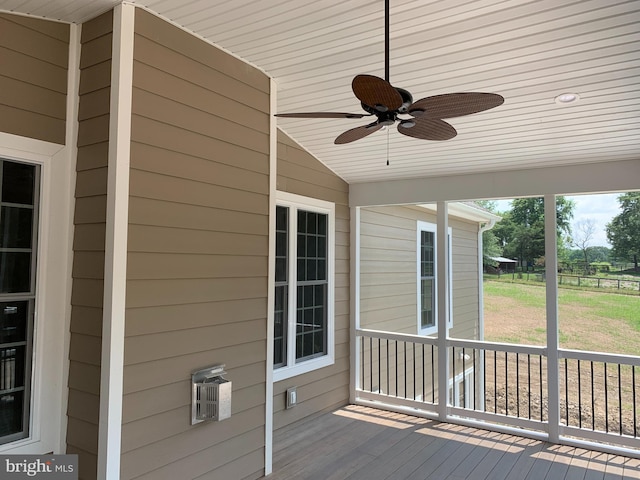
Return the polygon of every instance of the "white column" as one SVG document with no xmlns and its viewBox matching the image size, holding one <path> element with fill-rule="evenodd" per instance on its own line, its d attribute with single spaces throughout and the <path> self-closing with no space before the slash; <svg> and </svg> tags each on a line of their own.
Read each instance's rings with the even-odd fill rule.
<svg viewBox="0 0 640 480">
<path fill-rule="evenodd" d="M 265 419 L 265 475 L 269 475 L 272 471 L 273 439 L 273 361 L 275 285 L 275 224 L 277 169 L 277 125 L 274 115 L 277 108 L 277 83 L 271 78 L 270 83 L 270 134 L 269 157 L 269 208 L 268 275 L 267 329 L 266 336 L 267 341 L 266 350 L 266 378 Z"/>
<path fill-rule="evenodd" d="M 122 423 L 126 281 L 130 156 L 134 29 L 135 6 L 124 3 L 114 7 L 112 58 L 110 118 L 110 132 L 108 156 L 107 213 L 106 220 L 104 290 L 102 344 L 100 408 L 97 478 L 101 480 L 115 480 L 120 478 L 121 435 Z"/>
<path fill-rule="evenodd" d="M 350 326 L 350 402 L 355 403 L 357 390 L 360 377 L 360 347 L 356 337 L 356 329 L 360 329 L 360 207 L 352 207 L 350 210 L 350 268 L 350 315 L 351 319 Z"/>
<path fill-rule="evenodd" d="M 549 442 L 558 443 L 559 438 L 560 404 L 559 391 L 558 326 L 557 249 L 556 218 L 556 200 L 554 195 L 544 195 L 545 230 L 545 259 L 546 293 L 547 362 Z"/>
<path fill-rule="evenodd" d="M 447 413 L 449 368 L 447 351 L 449 307 L 448 309 L 449 295 L 448 289 L 449 283 L 448 278 L 449 274 L 448 269 L 449 248 L 448 235 L 448 206 L 446 202 L 438 202 L 437 207 L 436 260 L 437 264 L 436 268 L 437 308 L 437 323 L 438 329 L 437 344 L 438 350 L 437 354 L 438 362 L 438 414 L 440 421 L 446 421 Z"/>
</svg>

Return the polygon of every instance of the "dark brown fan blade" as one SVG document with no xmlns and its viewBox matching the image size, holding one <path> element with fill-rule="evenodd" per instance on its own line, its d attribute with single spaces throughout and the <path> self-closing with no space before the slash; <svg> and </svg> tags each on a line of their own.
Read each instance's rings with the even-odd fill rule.
<svg viewBox="0 0 640 480">
<path fill-rule="evenodd" d="M 472 114 L 493 108 L 500 105 L 504 102 L 504 98 L 498 94 L 474 92 L 446 94 L 423 98 L 413 103 L 409 108 L 409 112 L 412 116 L 441 119 L 457 117 Z"/>
<path fill-rule="evenodd" d="M 401 122 L 397 127 L 399 132 L 405 135 L 419 139 L 430 140 L 435 140 L 439 141 L 444 140 L 449 140 L 457 135 L 455 128 L 443 120 L 420 117 L 413 120 Z M 413 127 L 409 125 L 414 124 Z"/>
<path fill-rule="evenodd" d="M 303 112 L 299 113 L 288 113 L 276 114 L 275 117 L 288 118 L 338 118 L 359 119 L 368 116 L 372 116 L 369 114 L 360 114 L 337 112 Z"/>
<path fill-rule="evenodd" d="M 382 128 L 382 125 L 377 123 L 373 123 L 368 125 L 358 127 L 348 130 L 344 132 L 335 139 L 334 144 L 344 144 L 352 142 L 358 140 L 367 136 Z"/>
<path fill-rule="evenodd" d="M 397 110 L 403 103 L 402 97 L 398 91 L 388 82 L 378 77 L 370 75 L 357 75 L 352 82 L 352 88 L 355 95 L 361 102 L 382 112 L 389 110 L 390 111 Z"/>
</svg>

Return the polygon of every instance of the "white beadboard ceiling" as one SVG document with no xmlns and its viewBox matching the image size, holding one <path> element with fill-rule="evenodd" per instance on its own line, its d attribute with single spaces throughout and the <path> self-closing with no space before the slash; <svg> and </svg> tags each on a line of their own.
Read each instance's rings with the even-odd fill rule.
<svg viewBox="0 0 640 480">
<path fill-rule="evenodd" d="M 332 140 L 344 130 L 368 123 L 367 119 L 277 119 L 280 127 L 349 183 L 563 165 L 577 165 L 593 162 L 640 159 L 640 0 L 391 0 L 391 84 L 409 90 L 416 100 L 425 96 L 465 91 L 495 92 L 505 97 L 505 104 L 490 111 L 448 120 L 458 131 L 457 138 L 442 142 L 418 140 L 399 134 L 394 126 L 348 145 L 334 145 Z M 317 111 L 363 112 L 351 90 L 351 79 L 360 72 L 384 77 L 384 0 L 143 0 L 134 2 L 220 46 L 264 70 L 278 82 L 278 112 Z M 112 0 L 0 0 L 0 9 L 79 23 L 120 3 Z M 565 92 L 577 92 L 582 99 L 574 105 L 561 106 L 554 103 L 554 97 Z"/>
</svg>

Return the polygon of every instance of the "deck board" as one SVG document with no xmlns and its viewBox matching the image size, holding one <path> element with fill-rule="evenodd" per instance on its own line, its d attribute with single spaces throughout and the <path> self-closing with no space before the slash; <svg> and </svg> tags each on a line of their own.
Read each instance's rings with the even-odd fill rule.
<svg viewBox="0 0 640 480">
<path fill-rule="evenodd" d="M 303 479 L 308 480 L 517 480 L 621 480 L 640 479 L 640 460 L 577 448 L 551 444 L 536 440 L 451 424 L 365 407 L 351 405 L 309 420 L 298 422 L 281 429 L 274 434 L 274 451 L 273 472 L 267 480 Z"/>
</svg>

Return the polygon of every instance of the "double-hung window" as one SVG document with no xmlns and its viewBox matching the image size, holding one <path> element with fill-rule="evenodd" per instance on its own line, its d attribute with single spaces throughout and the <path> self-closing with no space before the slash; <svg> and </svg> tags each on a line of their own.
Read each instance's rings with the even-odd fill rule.
<svg viewBox="0 0 640 480">
<path fill-rule="evenodd" d="M 280 380 L 332 364 L 334 356 L 334 270 L 335 206 L 331 203 L 286 193 L 278 192 L 277 199 L 275 229 L 275 252 L 274 339 L 273 350 L 274 380 Z"/>
<path fill-rule="evenodd" d="M 35 280 L 39 168 L 33 165 L 0 159 L 0 445 L 27 437 L 29 433 L 29 418 L 33 324 L 35 304 Z"/>
<path fill-rule="evenodd" d="M 437 333 L 437 314 L 438 310 L 437 299 L 437 255 L 436 224 L 418 221 L 417 226 L 417 311 L 418 320 L 417 325 L 418 334 L 425 335 L 431 335 Z M 449 244 L 448 270 L 449 274 L 448 327 L 452 327 L 451 296 L 452 289 L 451 248 L 451 227 L 447 236 Z"/>
</svg>

